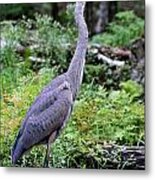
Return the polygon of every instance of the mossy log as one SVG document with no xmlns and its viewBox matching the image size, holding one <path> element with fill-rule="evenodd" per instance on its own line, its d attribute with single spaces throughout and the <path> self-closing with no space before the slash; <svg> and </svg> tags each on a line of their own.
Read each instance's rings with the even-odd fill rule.
<svg viewBox="0 0 155 180">
<path fill-rule="evenodd" d="M 144 170 L 145 168 L 145 146 L 123 146 L 109 145 L 105 145 L 107 146 L 103 146 L 104 155 L 106 160 L 106 162 L 104 166 L 105 169 L 123 169 Z"/>
</svg>

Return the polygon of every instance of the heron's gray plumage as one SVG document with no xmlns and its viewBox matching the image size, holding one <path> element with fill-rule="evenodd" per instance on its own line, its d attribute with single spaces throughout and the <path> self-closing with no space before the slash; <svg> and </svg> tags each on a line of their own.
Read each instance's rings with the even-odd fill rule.
<svg viewBox="0 0 155 180">
<path fill-rule="evenodd" d="M 75 20 L 78 27 L 78 31 L 79 31 L 77 44 L 75 52 L 70 64 L 70 65 L 67 72 L 70 79 L 72 91 L 73 93 L 73 99 L 75 99 L 78 91 L 79 91 L 80 85 L 82 81 L 83 76 L 83 72 L 85 63 L 85 59 L 87 47 L 88 39 L 88 31 L 86 23 L 84 19 L 84 12 L 85 2 L 78 2 L 76 3 L 75 14 Z"/>
<path fill-rule="evenodd" d="M 64 82 L 57 87 L 58 88 L 53 88 L 53 91 L 47 91 L 42 94 L 38 97 L 36 102 L 32 105 L 32 107 L 27 113 L 27 115 L 23 122 L 18 136 L 12 152 L 13 162 L 15 163 L 18 158 L 26 151 L 36 144 L 40 144 L 42 141 L 46 143 L 46 141 L 54 131 L 56 131 L 60 130 L 63 125 L 63 124 L 70 113 L 72 106 L 73 103 L 71 90 L 68 82 L 64 80 Z M 52 90 L 52 85 L 51 88 Z"/>
<path fill-rule="evenodd" d="M 73 104 L 82 81 L 84 64 L 85 64 L 85 57 L 87 46 L 88 36 L 88 32 L 86 24 L 83 17 L 83 13 L 85 4 L 84 2 L 77 2 L 75 9 L 75 19 L 78 27 L 79 33 L 77 45 L 74 56 L 73 57 L 71 63 L 67 72 L 59 76 L 52 80 L 50 84 L 45 87 L 40 94 L 35 100 L 28 111 L 24 120 L 23 121 L 16 139 L 14 145 L 12 149 L 12 161 L 14 165 L 20 157 L 24 154 L 24 152 L 30 149 L 35 145 L 40 144 L 47 144 L 47 151 L 46 155 L 48 159 L 49 149 L 49 143 L 54 142 L 58 135 L 60 130 L 63 128 L 71 113 Z"/>
</svg>

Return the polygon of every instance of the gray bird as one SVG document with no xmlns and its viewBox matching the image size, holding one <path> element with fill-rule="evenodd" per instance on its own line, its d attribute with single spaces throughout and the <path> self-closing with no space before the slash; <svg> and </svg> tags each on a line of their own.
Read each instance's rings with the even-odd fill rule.
<svg viewBox="0 0 155 180">
<path fill-rule="evenodd" d="M 60 75 L 51 81 L 51 83 L 45 87 L 29 109 L 22 123 L 15 141 L 12 150 L 12 163 L 15 165 L 20 157 L 21 158 L 24 153 L 29 150 L 36 145 L 43 144 L 47 145 L 46 153 L 44 163 L 44 167 L 49 167 L 49 163 L 50 147 L 51 143 L 53 143 L 58 136 L 60 132 L 65 125 L 71 114 L 73 106 L 75 100 L 81 84 L 82 83 L 83 73 L 85 62 L 85 57 L 87 49 L 88 37 L 88 33 L 87 26 L 84 19 L 84 14 L 85 2 L 76 2 L 75 9 L 75 19 L 78 29 L 78 39 L 76 48 L 75 52 L 68 69 L 65 73 Z"/>
</svg>

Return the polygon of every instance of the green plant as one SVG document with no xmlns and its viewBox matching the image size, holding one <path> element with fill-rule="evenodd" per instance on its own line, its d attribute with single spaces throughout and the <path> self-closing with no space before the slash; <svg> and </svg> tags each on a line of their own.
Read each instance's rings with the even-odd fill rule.
<svg viewBox="0 0 155 180">
<path fill-rule="evenodd" d="M 144 20 L 136 16 L 133 12 L 134 11 L 126 11 L 124 12 L 120 12 L 115 15 L 115 20 L 110 23 L 109 24 L 106 30 L 106 32 L 98 35 L 93 36 L 91 43 L 95 43 L 108 45 L 115 46 L 123 46 L 127 45 L 132 41 L 143 35 L 144 35 Z"/>
<path fill-rule="evenodd" d="M 59 23 L 55 21 L 50 17 L 46 15 L 42 15 L 36 14 L 34 19 L 26 19 L 24 16 L 22 20 L 15 24 L 11 21 L 1 22 L 1 36 L 5 46 L 0 49 L 1 53 L 0 59 L 1 65 L 1 79 L 2 91 L 11 91 L 14 86 L 18 86 L 18 79 L 32 72 L 32 64 L 34 67 L 34 69 L 37 68 L 37 62 L 31 62 L 29 57 L 32 56 L 35 58 L 41 58 L 46 62 L 38 67 L 40 68 L 45 67 L 49 67 L 53 69 L 57 69 L 57 72 L 61 73 L 66 69 L 70 61 L 68 61 L 68 50 L 70 46 L 74 40 L 75 32 L 72 27 L 68 27 L 67 33 L 65 28 Z M 24 45 L 25 51 L 23 56 L 17 53 L 18 46 Z"/>
<path fill-rule="evenodd" d="M 116 143 L 119 145 L 135 145 L 145 141 L 144 134 L 144 104 L 136 99 L 142 94 L 142 87 L 132 81 L 120 83 L 121 90 L 108 92 L 100 86 L 83 84 L 79 97 L 75 103 L 74 111 L 66 127 L 62 132 L 60 136 L 52 146 L 52 155 L 51 162 L 54 167 L 99 168 L 104 168 L 104 165 L 107 161 L 105 157 L 106 155 L 102 148 L 102 144 L 107 143 Z M 1 160 L 1 165 L 6 166 L 11 166 L 10 155 L 10 150 L 20 124 L 27 110 L 40 90 L 48 83 L 53 75 L 54 77 L 54 72 L 49 69 L 42 69 L 38 75 L 33 74 L 27 77 L 20 79 L 20 85 L 12 91 L 12 94 L 3 94 L 1 105 L 1 132 L 0 137 L 2 146 L 0 154 Z M 42 165 L 44 148 L 42 146 L 34 147 L 31 152 L 22 158 L 19 162 L 22 166 L 39 167 Z"/>
<path fill-rule="evenodd" d="M 67 126 L 60 137 L 55 143 L 53 149 L 53 163 L 55 167 L 64 167 L 97 168 L 103 168 L 107 161 L 108 160 L 104 157 L 108 155 L 103 150 L 102 145 L 105 143 L 116 143 L 120 145 L 136 145 L 145 140 L 144 135 L 144 105 L 137 101 L 135 101 L 134 97 L 140 96 L 142 92 L 142 87 L 132 81 L 128 81 L 121 84 L 121 90 L 115 91 L 107 92 L 101 87 L 89 85 L 83 85 L 82 90 L 79 96 L 80 100 L 76 102 L 72 117 Z M 58 153 L 61 156 L 57 156 Z M 110 155 L 110 159 L 113 154 Z M 119 158 L 119 155 L 116 157 Z M 130 86 L 130 88 L 126 87 Z"/>
<path fill-rule="evenodd" d="M 70 45 L 74 43 L 75 36 L 75 32 L 72 28 L 68 27 L 66 33 L 66 28 L 64 27 L 59 23 L 55 21 L 53 22 L 52 18 L 51 18 L 46 15 L 42 16 L 37 14 L 35 17 L 36 17 L 36 39 L 38 40 L 37 43 L 39 43 L 39 50 L 38 48 L 39 53 L 43 54 L 43 57 L 50 59 L 50 62 L 51 66 L 58 66 L 59 68 L 58 67 L 59 72 L 63 72 L 66 68 L 69 62 L 67 58 L 68 56 L 68 49 L 70 46 Z"/>
</svg>

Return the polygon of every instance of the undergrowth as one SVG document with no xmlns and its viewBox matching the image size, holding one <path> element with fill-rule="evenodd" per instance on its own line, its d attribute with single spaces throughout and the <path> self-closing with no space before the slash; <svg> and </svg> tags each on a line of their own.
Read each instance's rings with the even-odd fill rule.
<svg viewBox="0 0 155 180">
<path fill-rule="evenodd" d="M 120 90 L 108 92 L 100 86 L 84 84 L 77 100 L 75 104 L 73 113 L 66 127 L 62 132 L 60 136 L 52 146 L 52 155 L 51 162 L 52 166 L 57 167 L 95 168 L 103 168 L 105 159 L 102 159 L 102 144 L 107 143 L 112 143 L 122 145 L 136 145 L 141 142 L 144 142 L 144 106 L 142 102 L 136 99 L 142 94 L 142 87 L 131 80 L 120 84 Z M 21 79 L 19 87 L 14 89 L 11 94 L 3 94 L 1 101 L 1 132 L 0 136 L 1 142 L 1 151 L 0 157 L 2 166 L 11 166 L 10 151 L 18 130 L 21 122 L 24 117 L 27 110 L 36 96 L 40 91 L 51 79 L 54 76 L 51 70 L 46 69 L 39 72 L 37 76 L 29 76 Z M 23 157 L 19 162 L 20 166 L 29 167 L 38 167 L 42 166 L 45 150 L 42 145 L 33 148 L 31 152 Z M 91 164 L 87 163 L 89 155 L 91 155 L 92 162 Z"/>
<path fill-rule="evenodd" d="M 1 75 L 0 81 L 1 87 L 1 120 L 0 124 L 1 128 L 0 135 L 1 145 L 0 152 L 1 166 L 11 166 L 11 148 L 22 120 L 34 99 L 44 86 L 59 73 L 63 72 L 68 66 L 68 50 L 71 44 L 75 44 L 76 31 L 71 25 L 67 25 L 67 33 L 64 26 L 54 21 L 46 15 L 44 16 L 36 15 L 35 20 L 25 19 L 16 24 L 5 22 L 1 23 L 2 32 L 1 34 L 6 43 L 5 47 L 1 49 L 0 65 Z M 81 168 L 104 168 L 106 161 L 102 147 L 104 143 L 112 143 L 120 145 L 138 145 L 145 142 L 144 133 L 144 104 L 139 98 L 143 92 L 143 87 L 132 81 L 121 82 L 117 91 L 112 88 L 110 91 L 105 90 L 102 86 L 95 84 L 91 80 L 92 84 L 83 84 L 78 97 L 75 103 L 72 115 L 66 127 L 52 146 L 52 156 L 50 164 L 54 167 L 59 167 L 66 168 L 70 167 Z M 94 36 L 92 42 L 99 43 L 104 43 L 116 46 L 125 44 L 139 36 L 143 33 L 143 21 L 130 12 L 116 14 L 116 20 L 109 25 L 107 32 L 101 35 Z M 45 150 L 43 146 L 35 146 L 32 151 L 19 160 L 19 166 L 28 167 L 41 167 L 44 158 Z M 46 62 L 41 68 L 34 71 L 28 56 L 33 56 L 42 58 Z M 86 70 L 87 78 L 93 80 L 93 76 L 89 71 L 91 70 L 98 77 L 101 66 L 97 70 L 88 65 Z M 23 57 L 16 52 L 16 47 L 21 43 L 26 49 Z M 112 72 L 108 75 L 113 80 Z"/>
<path fill-rule="evenodd" d="M 109 23 L 105 32 L 101 34 L 93 36 L 91 42 L 93 44 L 95 43 L 103 45 L 120 46 L 125 46 L 127 45 L 139 37 L 143 36 L 144 34 L 144 20 L 136 16 L 133 11 L 127 11 L 123 12 L 120 12 L 115 15 L 115 19 L 110 23 Z"/>
</svg>

